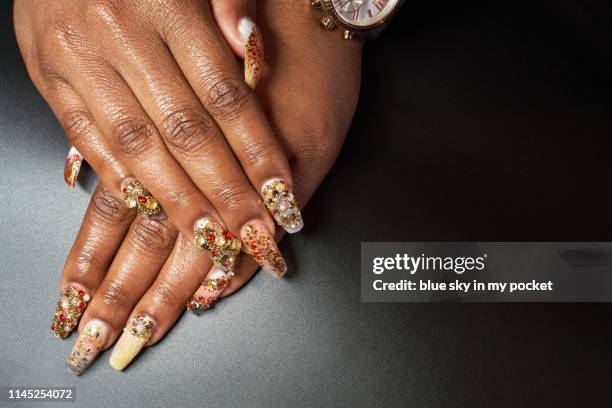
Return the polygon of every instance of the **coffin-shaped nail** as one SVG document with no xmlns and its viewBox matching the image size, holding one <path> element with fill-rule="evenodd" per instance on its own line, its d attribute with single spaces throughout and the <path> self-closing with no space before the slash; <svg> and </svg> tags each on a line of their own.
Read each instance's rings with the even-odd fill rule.
<svg viewBox="0 0 612 408">
<path fill-rule="evenodd" d="M 64 175 L 64 180 L 69 188 L 75 188 L 78 178 L 83 159 L 83 157 L 80 153 L 75 147 L 71 145 L 65 162 Z"/>
<path fill-rule="evenodd" d="M 209 274 L 198 289 L 190 301 L 187 301 L 186 308 L 195 314 L 198 315 L 212 307 L 226 288 L 230 285 L 233 273 L 229 273 L 221 269 L 215 267 Z"/>
<path fill-rule="evenodd" d="M 155 325 L 152 319 L 145 315 L 140 315 L 131 319 L 126 326 L 123 333 L 114 348 L 109 361 L 111 367 L 116 370 L 120 371 L 129 365 L 132 360 L 136 357 L 151 338 L 155 329 Z"/>
<path fill-rule="evenodd" d="M 245 44 L 245 49 L 244 70 L 245 80 L 249 86 L 254 90 L 261 76 L 264 62 L 264 52 L 262 36 L 260 31 L 253 21 L 253 20 L 247 17 L 243 17 L 238 24 L 238 29 Z"/>
<path fill-rule="evenodd" d="M 196 245 L 207 251 L 216 266 L 221 269 L 227 272 L 232 271 L 235 265 L 236 257 L 240 252 L 241 248 L 241 243 L 239 239 L 235 238 L 233 233 L 225 229 L 219 224 L 213 221 L 209 218 L 203 218 L 197 222 L 193 232 Z"/>
<path fill-rule="evenodd" d="M 69 283 L 65 285 L 61 291 L 60 298 L 56 306 L 54 316 L 50 328 L 55 335 L 60 338 L 66 338 L 77 327 L 80 317 L 90 301 L 91 297 L 83 288 L 77 285 Z"/>
<path fill-rule="evenodd" d="M 93 362 L 104 346 L 107 340 L 109 331 L 107 325 L 103 322 L 99 320 L 90 320 L 80 334 L 66 362 L 66 368 L 71 372 L 77 375 L 81 374 Z"/>
<path fill-rule="evenodd" d="M 264 183 L 261 193 L 266 207 L 277 223 L 289 233 L 295 233 L 300 231 L 304 225 L 300 210 L 295 196 L 285 181 L 279 178 L 273 178 Z"/>
<path fill-rule="evenodd" d="M 131 177 L 124 180 L 121 187 L 123 195 L 123 200 L 128 208 L 136 208 L 139 213 L 146 216 L 155 216 L 159 215 L 161 211 L 161 207 L 158 202 L 153 196 L 137 179 Z"/>
<path fill-rule="evenodd" d="M 266 227 L 264 223 L 258 220 L 253 220 L 244 225 L 241 231 L 241 237 L 247 250 L 264 270 L 276 277 L 281 277 L 285 275 L 287 270 L 286 264 L 282 256 L 274 239 Z"/>
</svg>

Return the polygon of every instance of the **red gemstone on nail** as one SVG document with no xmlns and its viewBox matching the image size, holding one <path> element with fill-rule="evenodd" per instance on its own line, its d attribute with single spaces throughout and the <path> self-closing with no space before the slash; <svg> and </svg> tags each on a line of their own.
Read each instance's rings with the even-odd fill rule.
<svg viewBox="0 0 612 408">
<path fill-rule="evenodd" d="M 78 293 L 79 297 L 83 297 L 85 294 L 86 293 L 82 290 L 79 290 Z"/>
<path fill-rule="evenodd" d="M 229 231 L 224 231 L 223 234 L 226 239 L 228 239 L 228 240 L 233 238 L 233 234 Z"/>
<path fill-rule="evenodd" d="M 59 318 L 59 320 L 63 322 L 64 321 L 66 320 L 66 316 L 64 315 L 60 315 Z"/>
<path fill-rule="evenodd" d="M 215 234 L 214 233 L 210 233 L 207 238 L 208 242 L 212 244 L 213 243 L 215 242 L 216 238 Z"/>
<path fill-rule="evenodd" d="M 129 190 L 125 187 L 122 189 L 123 193 L 127 193 L 128 191 Z"/>
<path fill-rule="evenodd" d="M 218 254 L 219 254 L 217 250 L 212 250 L 211 252 L 213 256 L 218 256 Z"/>
<path fill-rule="evenodd" d="M 138 202 L 142 204 L 146 203 L 147 199 L 146 197 L 142 196 L 138 196 L 137 198 Z"/>
<path fill-rule="evenodd" d="M 55 331 L 56 328 L 55 325 L 51 325 L 50 328 L 52 331 Z"/>
<path fill-rule="evenodd" d="M 86 307 L 86 303 L 82 302 L 81 302 L 79 306 L 82 310 L 83 309 Z"/>
</svg>

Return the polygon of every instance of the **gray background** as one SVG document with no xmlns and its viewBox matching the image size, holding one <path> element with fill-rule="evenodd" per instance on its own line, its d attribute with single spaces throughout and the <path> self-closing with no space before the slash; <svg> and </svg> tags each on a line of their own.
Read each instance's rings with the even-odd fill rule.
<svg viewBox="0 0 612 408">
<path fill-rule="evenodd" d="M 107 364 L 108 352 L 79 379 L 65 372 L 62 365 L 74 340 L 60 341 L 49 333 L 48 326 L 58 289 L 59 274 L 90 195 L 86 190 L 67 191 L 61 179 L 66 140 L 52 115 L 29 82 L 15 46 L 10 20 L 10 0 L 0 5 L 0 165 L 1 289 L 0 380 L 1 386 L 76 386 L 79 406 L 98 407 L 120 406 L 337 407 L 403 406 L 416 407 L 610 407 L 611 307 L 606 304 L 360 304 L 359 250 L 361 241 L 482 241 L 565 240 L 612 241 L 609 189 L 611 177 L 610 60 L 610 10 L 599 1 L 447 2 L 433 1 L 406 4 L 395 23 L 366 53 L 362 101 L 345 148 L 335 168 L 304 212 L 308 224 L 304 232 L 283 241 L 282 248 L 297 272 L 284 284 L 259 274 L 246 288 L 202 317 L 185 315 L 163 342 L 150 349 L 123 373 L 114 372 Z"/>
</svg>

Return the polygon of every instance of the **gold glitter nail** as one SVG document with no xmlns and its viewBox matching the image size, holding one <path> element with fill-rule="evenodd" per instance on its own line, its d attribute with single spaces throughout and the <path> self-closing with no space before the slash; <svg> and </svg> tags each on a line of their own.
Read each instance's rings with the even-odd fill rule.
<svg viewBox="0 0 612 408">
<path fill-rule="evenodd" d="M 299 231 L 303 228 L 303 221 L 299 207 L 295 196 L 283 179 L 276 178 L 267 181 L 262 188 L 262 196 L 266 207 L 277 223 L 289 233 L 295 233 Z"/>
</svg>

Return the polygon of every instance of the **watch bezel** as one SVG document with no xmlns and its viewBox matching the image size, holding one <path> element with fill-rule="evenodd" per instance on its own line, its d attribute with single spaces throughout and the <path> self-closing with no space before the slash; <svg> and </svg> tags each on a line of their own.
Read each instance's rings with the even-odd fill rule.
<svg viewBox="0 0 612 408">
<path fill-rule="evenodd" d="M 322 0 L 322 5 L 324 10 L 334 21 L 338 25 L 346 29 L 356 32 L 362 32 L 369 31 L 387 23 L 394 15 L 397 11 L 401 2 L 400 0 L 390 0 L 393 1 L 397 1 L 390 13 L 386 16 L 380 20 L 373 24 L 365 26 L 352 24 L 347 22 L 338 14 L 333 6 L 332 1 L 334 0 Z"/>
</svg>

